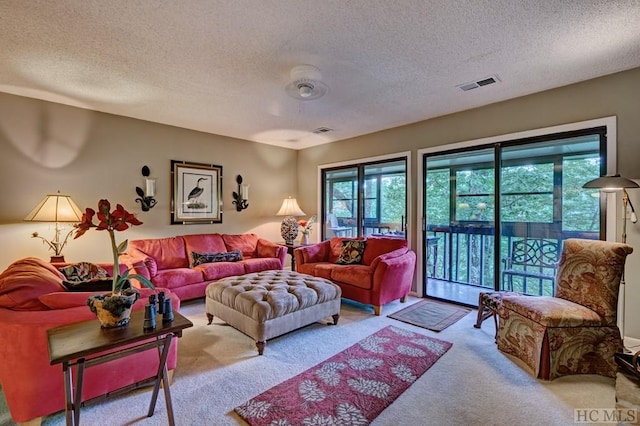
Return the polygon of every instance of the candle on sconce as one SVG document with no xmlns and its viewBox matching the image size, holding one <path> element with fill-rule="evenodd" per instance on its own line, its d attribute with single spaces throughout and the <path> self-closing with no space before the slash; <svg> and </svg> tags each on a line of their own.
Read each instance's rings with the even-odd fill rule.
<svg viewBox="0 0 640 426">
<path fill-rule="evenodd" d="M 156 179 L 154 178 L 145 178 L 146 184 L 146 194 L 144 194 L 148 197 L 153 197 L 155 196 L 156 188 Z"/>
<path fill-rule="evenodd" d="M 243 185 L 242 186 L 242 199 L 244 200 L 248 200 L 248 195 L 249 185 L 247 184 Z"/>
</svg>

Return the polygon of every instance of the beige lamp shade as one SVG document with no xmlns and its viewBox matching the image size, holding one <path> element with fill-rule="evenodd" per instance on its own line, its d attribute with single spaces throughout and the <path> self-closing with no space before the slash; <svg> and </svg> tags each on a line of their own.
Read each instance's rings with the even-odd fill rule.
<svg viewBox="0 0 640 426">
<path fill-rule="evenodd" d="M 282 205 L 280 209 L 276 215 L 281 216 L 305 216 L 306 214 L 302 211 L 297 202 L 296 198 L 287 197 L 289 198 L 284 199 Z"/>
<path fill-rule="evenodd" d="M 49 240 L 41 236 L 36 232 L 32 234 L 32 237 L 38 238 L 48 245 L 55 255 L 51 257 L 51 262 L 64 262 L 65 260 L 62 251 L 74 229 L 68 232 L 63 240 L 60 236 L 63 229 L 59 224 L 61 222 L 72 222 L 77 223 L 82 221 L 82 213 L 78 207 L 73 201 L 70 196 L 61 194 L 58 190 L 58 194 L 49 194 L 25 217 L 24 221 L 51 222 L 55 222 L 55 232 L 53 240 Z"/>
<path fill-rule="evenodd" d="M 24 221 L 53 222 L 80 222 L 82 219 L 82 212 L 74 202 L 69 195 L 64 195 L 59 193 L 47 195 L 25 218 Z"/>
</svg>

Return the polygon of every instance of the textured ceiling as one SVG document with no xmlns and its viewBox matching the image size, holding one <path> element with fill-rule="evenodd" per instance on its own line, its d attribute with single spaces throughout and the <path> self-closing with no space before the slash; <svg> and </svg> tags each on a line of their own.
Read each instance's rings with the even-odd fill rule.
<svg viewBox="0 0 640 426">
<path fill-rule="evenodd" d="M 349 0 L 224 0 L 220 1 L 128 0 L 0 0 L 0 91 L 232 137 L 297 149 L 365 134 L 556 87 L 640 66 L 640 0 Z M 318 67 L 329 92 L 319 100 L 303 101 L 289 97 L 285 91 L 292 67 L 306 63 Z M 464 92 L 455 86 L 496 74 L 501 82 Z M 311 132 L 322 126 L 333 130 L 320 136 Z"/>
</svg>

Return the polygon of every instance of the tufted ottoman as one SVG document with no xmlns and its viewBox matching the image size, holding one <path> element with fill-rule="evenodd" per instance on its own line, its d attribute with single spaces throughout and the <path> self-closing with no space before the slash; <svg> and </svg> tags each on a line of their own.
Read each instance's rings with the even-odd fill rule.
<svg viewBox="0 0 640 426">
<path fill-rule="evenodd" d="M 208 285 L 206 289 L 206 312 L 210 324 L 215 316 L 254 339 L 260 355 L 262 355 L 267 340 L 318 321 L 329 316 L 333 316 L 333 323 L 337 324 L 339 318 L 341 294 L 340 287 L 325 279 L 291 271 L 281 270 L 272 270 L 221 279 Z"/>
</svg>

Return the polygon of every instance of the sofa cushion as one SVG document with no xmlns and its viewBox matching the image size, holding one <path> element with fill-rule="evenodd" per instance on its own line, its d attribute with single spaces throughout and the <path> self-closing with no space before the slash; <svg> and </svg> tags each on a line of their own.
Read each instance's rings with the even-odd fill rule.
<svg viewBox="0 0 640 426">
<path fill-rule="evenodd" d="M 245 274 L 245 269 L 244 260 L 239 262 L 223 262 L 202 264 L 194 267 L 194 270 L 200 271 L 205 281 L 211 281 L 230 276 L 242 275 Z"/>
<path fill-rule="evenodd" d="M 189 265 L 194 266 L 192 255 L 192 252 L 205 253 L 219 253 L 228 251 L 221 234 L 217 233 L 212 234 L 201 234 L 185 235 L 183 236 L 186 250 L 189 256 Z"/>
<path fill-rule="evenodd" d="M 331 272 L 331 281 L 345 283 L 363 289 L 371 289 L 372 287 L 373 280 L 371 268 L 365 265 L 334 265 L 334 266 Z"/>
<path fill-rule="evenodd" d="M 336 261 L 337 264 L 345 265 L 356 264 L 361 264 L 366 245 L 366 241 L 362 240 L 351 240 L 347 241 L 342 241 L 342 248 L 341 252 Z"/>
<path fill-rule="evenodd" d="M 269 270 L 278 270 L 283 269 L 279 259 L 271 257 L 266 258 L 256 257 L 258 258 L 243 259 L 240 263 L 244 265 L 245 273 L 249 273 L 258 272 Z"/>
<path fill-rule="evenodd" d="M 91 296 L 96 294 L 96 292 L 90 292 L 55 292 L 43 295 L 42 295 L 37 299 L 50 309 L 63 309 L 87 306 L 87 299 Z"/>
<path fill-rule="evenodd" d="M 363 256 L 362 264 L 366 265 L 370 265 L 376 257 L 393 251 L 402 248 L 408 248 L 408 244 L 405 239 L 399 238 L 370 237 L 366 239 L 367 243 Z"/>
<path fill-rule="evenodd" d="M 178 268 L 187 268 L 189 265 L 184 238 L 180 236 L 167 238 L 135 240 L 129 242 L 129 246 L 138 250 L 146 254 L 154 259 L 158 270 Z"/>
<path fill-rule="evenodd" d="M 296 265 L 297 272 L 311 275 L 330 280 L 332 271 L 336 267 L 336 263 L 321 262 L 316 263 L 309 263 L 300 265 Z"/>
<path fill-rule="evenodd" d="M 238 249 L 243 253 L 243 257 L 256 257 L 256 250 L 259 237 L 255 234 L 241 234 L 237 235 L 229 234 L 224 234 L 222 235 L 227 251 L 230 251 Z"/>
<path fill-rule="evenodd" d="M 243 259 L 242 254 L 239 250 L 234 250 L 229 252 L 209 253 L 205 253 L 191 252 L 191 257 L 193 262 L 191 266 L 196 266 L 207 263 L 226 262 L 235 262 L 239 261 Z"/>
<path fill-rule="evenodd" d="M 50 293 L 64 291 L 62 283 L 64 275 L 48 262 L 32 257 L 19 260 L 11 264 L 0 276 L 0 307 L 16 310 L 45 310 L 48 308 L 42 302 L 38 300 L 39 296 Z"/>
<path fill-rule="evenodd" d="M 175 268 L 173 269 L 159 270 L 157 275 L 153 278 L 153 282 L 156 287 L 171 288 L 181 287 L 186 285 L 203 282 L 204 278 L 203 273 L 195 267 L 194 269 L 188 268 Z"/>
</svg>

